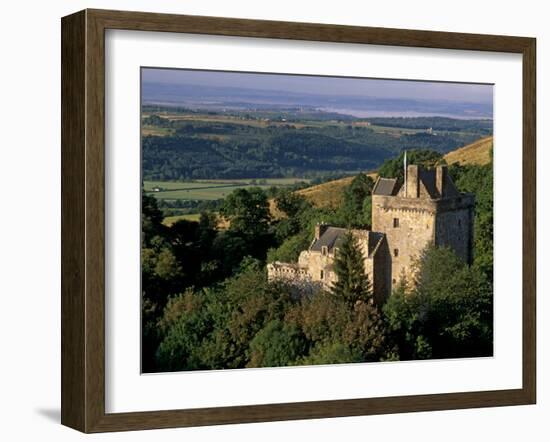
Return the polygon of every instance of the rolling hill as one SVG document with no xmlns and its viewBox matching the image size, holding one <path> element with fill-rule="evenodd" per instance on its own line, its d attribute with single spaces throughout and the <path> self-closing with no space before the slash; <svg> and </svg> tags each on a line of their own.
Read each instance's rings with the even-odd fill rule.
<svg viewBox="0 0 550 442">
<path fill-rule="evenodd" d="M 310 201 L 317 207 L 337 207 L 341 201 L 343 191 L 352 181 L 354 176 L 347 177 L 299 190 L 296 192 Z M 443 156 L 449 166 L 454 163 L 465 164 L 476 164 L 481 165 L 489 163 L 491 159 L 491 152 L 493 145 L 493 137 L 489 136 L 450 152 Z M 369 175 L 374 179 L 378 178 L 376 172 L 370 172 Z"/>
<path fill-rule="evenodd" d="M 493 137 L 489 136 L 450 152 L 443 156 L 448 165 L 456 163 L 463 164 L 474 164 L 483 165 L 489 163 L 491 159 L 491 152 L 493 145 Z"/>
</svg>

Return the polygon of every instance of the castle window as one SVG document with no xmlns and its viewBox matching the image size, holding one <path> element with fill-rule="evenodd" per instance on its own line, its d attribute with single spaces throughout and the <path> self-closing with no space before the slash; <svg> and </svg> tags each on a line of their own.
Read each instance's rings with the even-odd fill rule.
<svg viewBox="0 0 550 442">
<path fill-rule="evenodd" d="M 321 248 L 321 252 L 323 256 L 326 256 L 328 253 L 328 247 L 326 246 L 322 246 Z"/>
<path fill-rule="evenodd" d="M 394 228 L 398 228 L 399 226 L 399 218 L 393 218 L 393 226 Z"/>
<path fill-rule="evenodd" d="M 398 249 L 394 249 L 393 251 L 394 257 L 398 257 L 399 255 L 399 251 Z"/>
<path fill-rule="evenodd" d="M 392 283 L 395 284 L 396 283 L 396 279 L 392 279 Z"/>
<path fill-rule="evenodd" d="M 457 221 L 459 228 L 461 225 L 461 219 L 458 219 L 458 223 Z"/>
<path fill-rule="evenodd" d="M 323 280 L 324 278 L 324 272 L 322 269 L 320 272 L 320 279 Z"/>
</svg>

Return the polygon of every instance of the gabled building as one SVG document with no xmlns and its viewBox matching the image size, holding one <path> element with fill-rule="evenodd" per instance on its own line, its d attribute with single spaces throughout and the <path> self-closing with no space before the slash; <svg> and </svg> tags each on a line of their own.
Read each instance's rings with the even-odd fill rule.
<svg viewBox="0 0 550 442">
<path fill-rule="evenodd" d="M 403 279 L 410 283 L 414 281 L 415 263 L 427 245 L 447 246 L 453 249 L 458 256 L 468 263 L 472 262 L 474 207 L 474 196 L 458 192 L 444 165 L 431 170 L 423 170 L 416 165 L 409 165 L 405 170 L 404 184 L 400 186 L 397 178 L 378 178 L 372 193 L 372 230 L 351 229 L 362 251 L 365 273 L 369 276 L 376 302 L 384 302 L 390 294 L 392 289 Z M 280 279 L 313 285 L 329 289 L 337 278 L 333 266 L 339 246 L 347 229 L 319 223 L 316 227 L 313 240 L 309 248 L 301 252 L 297 264 L 276 262 L 268 264 L 268 276 L 269 280 Z"/>
</svg>

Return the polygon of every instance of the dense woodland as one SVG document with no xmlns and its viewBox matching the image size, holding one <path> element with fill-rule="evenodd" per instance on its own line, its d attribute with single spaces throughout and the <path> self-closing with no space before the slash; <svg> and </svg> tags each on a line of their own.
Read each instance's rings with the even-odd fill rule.
<svg viewBox="0 0 550 442">
<path fill-rule="evenodd" d="M 474 263 L 466 266 L 449 249 L 427 248 L 418 261 L 418 278 L 415 289 L 399 286 L 385 305 L 375 305 L 370 282 L 363 273 L 353 236 L 349 235 L 340 249 L 335 266 L 340 282 L 327 292 L 299 293 L 295 287 L 267 281 L 265 265 L 270 260 L 295 261 L 299 253 L 310 245 L 315 224 L 321 221 L 344 227 L 366 227 L 370 226 L 372 178 L 360 173 L 344 191 L 343 202 L 337 210 L 316 208 L 290 189 L 272 189 L 270 194 L 260 188 L 238 189 L 225 198 L 218 213 L 230 222 L 227 229 L 219 229 L 216 214 L 205 209 L 198 222 L 181 220 L 169 227 L 162 224 L 163 216 L 154 198 L 144 194 L 142 216 L 142 317 L 143 337 L 142 368 L 144 372 L 340 363 L 492 355 L 492 306 L 493 218 L 492 163 L 484 166 L 450 166 L 450 172 L 459 190 L 476 194 Z M 440 151 L 408 151 L 408 161 L 430 167 L 443 161 Z M 402 158 L 398 156 L 385 161 L 379 170 L 382 176 L 399 176 L 402 172 Z M 273 218 L 268 205 L 271 196 L 285 217 Z M 271 138 L 264 151 L 256 146 L 258 160 L 277 145 Z M 284 158 L 283 150 L 274 150 L 275 158 Z M 281 161 L 276 167 L 296 167 Z M 188 165 L 174 167 L 180 174 Z M 352 143 L 342 136 L 341 143 Z M 287 129 L 296 136 L 296 129 Z"/>
<path fill-rule="evenodd" d="M 386 160 L 406 149 L 428 149 L 442 154 L 492 133 L 492 120 L 460 120 L 444 118 L 375 119 L 381 127 L 393 127 L 397 124 L 403 129 L 416 129 L 412 132 L 374 130 L 371 126 L 356 124 L 362 122 L 358 119 L 331 121 L 324 121 L 325 113 L 315 113 L 315 120 L 284 119 L 261 121 L 249 120 L 249 114 L 223 115 L 213 113 L 216 121 L 204 121 L 200 118 L 189 120 L 171 120 L 155 114 L 150 115 L 143 120 L 143 125 L 166 130 L 162 135 L 149 134 L 142 137 L 142 163 L 144 180 L 172 180 L 291 177 L 319 177 L 328 173 L 351 172 L 376 169 Z M 225 117 L 239 118 L 247 123 L 236 122 Z M 427 133 L 428 128 L 437 129 L 436 133 Z"/>
</svg>

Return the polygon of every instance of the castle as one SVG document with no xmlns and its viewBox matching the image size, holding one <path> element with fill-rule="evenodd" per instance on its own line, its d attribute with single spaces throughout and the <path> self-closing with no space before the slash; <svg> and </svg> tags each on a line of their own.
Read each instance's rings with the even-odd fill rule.
<svg viewBox="0 0 550 442">
<path fill-rule="evenodd" d="M 424 170 L 415 165 L 405 165 L 404 184 L 399 186 L 397 178 L 378 178 L 372 190 L 372 230 L 351 229 L 363 254 L 365 272 L 369 278 L 376 302 L 383 303 L 400 280 L 414 281 L 414 263 L 427 245 L 448 246 L 463 260 L 470 264 L 472 260 L 474 208 L 474 195 L 458 192 L 445 166 L 439 166 L 431 170 Z M 337 278 L 333 266 L 336 253 L 348 229 L 319 224 L 315 227 L 315 235 L 309 249 L 301 252 L 297 263 L 272 262 L 267 267 L 269 280 L 286 280 L 295 284 L 329 289 Z"/>
</svg>

